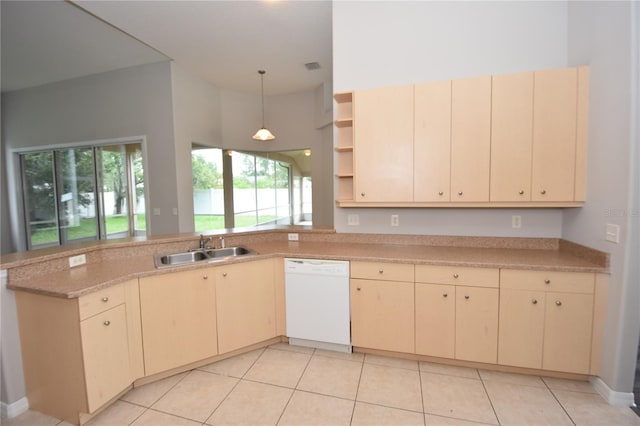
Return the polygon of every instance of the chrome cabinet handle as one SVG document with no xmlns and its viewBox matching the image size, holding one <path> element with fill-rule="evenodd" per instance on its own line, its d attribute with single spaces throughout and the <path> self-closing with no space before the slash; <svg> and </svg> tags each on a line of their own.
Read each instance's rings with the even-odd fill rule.
<svg viewBox="0 0 640 426">
<path fill-rule="evenodd" d="M 465 295 L 464 297 L 467 301 L 470 297 L 469 295 Z"/>
<path fill-rule="evenodd" d="M 448 297 L 448 293 L 443 293 L 443 297 L 446 298 Z"/>
<path fill-rule="evenodd" d="M 453 278 L 457 279 L 459 276 L 457 273 L 454 273 L 453 276 Z"/>
<path fill-rule="evenodd" d="M 381 268 L 381 270 L 380 268 L 378 272 L 380 273 L 378 274 L 383 274 L 384 272 L 385 271 Z"/>
<path fill-rule="evenodd" d="M 438 194 L 440 196 L 444 195 L 443 194 L 443 191 L 439 191 Z"/>
<path fill-rule="evenodd" d="M 106 302 L 105 303 L 109 301 L 109 297 L 106 296 L 101 298 L 102 302 Z"/>
<path fill-rule="evenodd" d="M 546 189 L 545 191 L 544 189 L 540 191 L 540 194 L 545 195 L 546 193 Z"/>
<path fill-rule="evenodd" d="M 357 287 L 357 291 L 361 291 L 361 288 L 359 287 Z"/>
<path fill-rule="evenodd" d="M 365 197 L 365 192 L 361 192 L 361 196 L 364 197 Z"/>
<path fill-rule="evenodd" d="M 223 277 L 227 277 L 227 272 L 223 272 L 222 275 Z"/>
<path fill-rule="evenodd" d="M 536 304 L 539 302 L 534 298 L 535 299 L 532 299 L 531 303 L 535 305 Z"/>
<path fill-rule="evenodd" d="M 555 303 L 557 306 L 561 306 L 562 304 L 563 303 L 559 300 L 556 300 Z"/>
<path fill-rule="evenodd" d="M 462 196 L 463 194 L 462 190 L 461 192 L 460 190 L 458 193 L 459 196 Z"/>
<path fill-rule="evenodd" d="M 521 195 L 525 194 L 524 193 L 524 190 L 520 190 L 518 193 Z"/>
<path fill-rule="evenodd" d="M 544 282 L 546 284 L 550 284 L 551 280 L 550 282 L 550 279 L 545 279 Z"/>
<path fill-rule="evenodd" d="M 206 275 L 203 275 L 203 279 L 206 280 L 208 279 L 208 275 L 204 274 Z"/>
<path fill-rule="evenodd" d="M 109 326 L 111 324 L 109 320 L 106 320 L 103 322 L 104 326 Z"/>
</svg>

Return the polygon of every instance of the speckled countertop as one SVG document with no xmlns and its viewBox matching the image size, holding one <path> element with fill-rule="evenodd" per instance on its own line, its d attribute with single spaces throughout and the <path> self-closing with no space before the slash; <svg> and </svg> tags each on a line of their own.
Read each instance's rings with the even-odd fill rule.
<svg viewBox="0 0 640 426">
<path fill-rule="evenodd" d="M 193 236 L 172 237 L 143 241 L 133 240 L 110 246 L 108 251 L 101 244 L 64 251 L 61 256 L 54 251 L 46 252 L 39 263 L 31 256 L 12 256 L 13 264 L 6 262 L 7 257 L 3 256 L 3 266 L 8 265 L 9 273 L 8 288 L 66 298 L 74 298 L 133 278 L 179 271 L 211 267 L 271 257 L 291 257 L 323 259 L 371 261 L 492 268 L 504 268 L 582 272 L 607 272 L 608 255 L 567 241 L 554 239 L 536 239 L 460 237 L 396 236 L 338 234 L 326 231 L 302 233 L 299 242 L 287 241 L 284 232 L 233 234 L 226 236 L 228 245 L 243 245 L 253 250 L 255 254 L 230 260 L 171 267 L 155 268 L 153 254 L 180 251 L 193 245 Z M 87 264 L 70 270 L 66 265 L 67 256 L 77 254 L 87 249 Z"/>
</svg>

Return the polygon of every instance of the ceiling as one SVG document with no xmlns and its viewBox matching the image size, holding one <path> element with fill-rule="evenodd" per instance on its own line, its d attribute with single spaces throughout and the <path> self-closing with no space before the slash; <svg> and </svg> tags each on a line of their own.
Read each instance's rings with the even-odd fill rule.
<svg viewBox="0 0 640 426">
<path fill-rule="evenodd" d="M 265 69 L 265 95 L 282 94 L 309 90 L 332 79 L 331 1 L 286 1 L 272 0 L 250 1 L 93 1 L 13 1 L 1 0 L 2 91 L 14 90 L 102 72 L 170 59 L 180 66 L 221 88 L 251 93 L 260 93 L 260 80 L 257 69 Z M 322 68 L 310 72 L 303 65 L 309 62 L 318 62 Z"/>
</svg>

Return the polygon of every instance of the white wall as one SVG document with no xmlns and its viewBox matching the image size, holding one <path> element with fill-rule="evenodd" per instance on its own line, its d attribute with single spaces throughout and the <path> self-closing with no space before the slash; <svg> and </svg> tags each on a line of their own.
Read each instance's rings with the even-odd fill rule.
<svg viewBox="0 0 640 426">
<path fill-rule="evenodd" d="M 334 91 L 339 92 L 365 88 L 400 85 L 424 81 L 469 77 L 567 66 L 567 2 L 412 2 L 398 1 L 364 2 L 340 1 L 333 4 L 333 41 Z M 560 237 L 562 214 L 557 210 L 528 210 L 490 209 L 484 210 L 438 209 L 353 209 L 335 208 L 334 225 L 338 232 L 363 232 L 532 237 Z M 359 214 L 361 226 L 347 226 L 347 214 Z M 522 215 L 523 228 L 511 229 L 512 214 Z M 390 228 L 390 213 L 400 214 L 401 227 Z"/>
<path fill-rule="evenodd" d="M 177 217 L 171 215 L 172 208 L 177 207 L 176 173 L 171 97 L 171 78 L 169 62 L 143 65 L 2 94 L 3 149 L 5 157 L 13 149 L 75 143 L 89 143 L 93 141 L 146 135 L 145 174 L 151 208 L 159 208 L 162 215 L 156 216 L 151 215 L 148 229 L 151 234 L 171 233 L 179 231 Z M 25 240 L 19 236 L 21 219 L 19 214 L 14 214 L 11 227 L 14 234 L 14 250 L 27 248 L 17 242 Z M 9 194 L 20 192 L 19 183 L 13 179 L 7 189 Z"/>
<path fill-rule="evenodd" d="M 179 225 L 179 232 L 194 232 L 194 218 L 192 172 L 192 143 L 214 147 L 221 146 L 220 90 L 173 63 L 171 67 L 173 105 L 173 118 L 175 134 L 175 162 L 178 192 L 177 196 Z"/>
<path fill-rule="evenodd" d="M 564 211 L 562 237 L 612 254 L 608 313 L 606 322 L 602 379 L 613 389 L 620 392 L 631 392 L 633 387 L 640 322 L 640 274 L 639 265 L 640 253 L 638 249 L 640 212 L 638 205 L 639 171 L 640 164 L 638 134 L 638 59 L 640 44 L 638 37 L 639 8 L 637 3 L 625 2 L 569 2 L 569 34 L 568 55 L 570 64 L 590 64 L 590 99 L 587 186 L 586 202 L 583 208 Z M 620 245 L 605 241 L 605 227 L 607 223 L 620 225 L 621 235 Z"/>
</svg>

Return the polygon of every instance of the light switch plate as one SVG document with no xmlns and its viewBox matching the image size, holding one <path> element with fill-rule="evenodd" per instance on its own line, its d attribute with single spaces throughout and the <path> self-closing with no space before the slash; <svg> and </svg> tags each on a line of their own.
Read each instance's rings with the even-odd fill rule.
<svg viewBox="0 0 640 426">
<path fill-rule="evenodd" d="M 394 227 L 398 227 L 399 225 L 399 215 L 395 214 L 391 215 L 391 226 Z"/>
<path fill-rule="evenodd" d="M 349 214 L 347 218 L 347 224 L 350 226 L 358 226 L 359 224 L 359 215 L 357 214 Z"/>
<path fill-rule="evenodd" d="M 298 233 L 288 233 L 288 241 L 297 241 L 299 240 L 299 236 Z"/>
<path fill-rule="evenodd" d="M 620 231 L 620 226 L 615 224 L 606 224 L 606 240 L 615 243 L 619 243 Z"/>
</svg>

